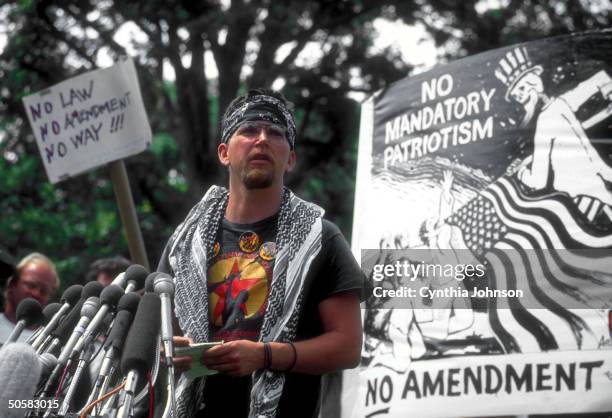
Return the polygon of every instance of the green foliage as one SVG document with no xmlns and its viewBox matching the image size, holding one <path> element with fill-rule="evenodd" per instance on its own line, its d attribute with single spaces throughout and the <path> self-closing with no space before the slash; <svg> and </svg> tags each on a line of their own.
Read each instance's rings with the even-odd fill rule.
<svg viewBox="0 0 612 418">
<path fill-rule="evenodd" d="M 156 158 L 162 160 L 166 158 L 169 159 L 173 159 L 177 157 L 177 149 L 176 144 L 173 137 L 169 134 L 165 132 L 159 132 L 154 135 L 152 143 L 150 146 L 149 151 L 153 153 Z"/>
<path fill-rule="evenodd" d="M 46 180 L 41 172 L 39 159 L 26 154 L 17 164 L 8 165 L 3 161 L 0 166 L 2 193 L 3 217 L 0 218 L 0 234 L 5 245 L 21 256 L 33 251 L 39 251 L 50 255 L 59 262 L 58 267 L 65 286 L 78 282 L 84 273 L 86 267 L 71 258 L 66 259 L 60 255 L 74 256 L 81 261 L 115 253 L 126 253 L 125 241 L 116 239 L 119 233 L 119 223 L 110 187 L 100 184 L 96 187 L 92 187 L 95 180 L 95 174 L 87 175 L 91 187 L 81 193 L 73 193 L 70 184 L 53 186 Z"/>
<path fill-rule="evenodd" d="M 163 81 L 164 91 L 166 95 L 173 104 L 177 104 L 177 98 L 176 85 L 172 82 L 165 80 Z"/>
</svg>

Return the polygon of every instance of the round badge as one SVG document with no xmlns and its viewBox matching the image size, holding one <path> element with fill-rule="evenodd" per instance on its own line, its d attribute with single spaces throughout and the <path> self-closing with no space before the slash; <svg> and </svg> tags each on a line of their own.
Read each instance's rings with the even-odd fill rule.
<svg viewBox="0 0 612 418">
<path fill-rule="evenodd" d="M 268 261 L 272 260 L 275 256 L 276 252 L 276 246 L 275 242 L 266 242 L 260 247 L 259 254 L 262 259 Z"/>
<path fill-rule="evenodd" d="M 219 254 L 220 248 L 220 244 L 219 242 L 215 242 L 213 246 L 213 253 L 212 257 L 214 258 L 215 257 Z"/>
<path fill-rule="evenodd" d="M 242 251 L 247 253 L 251 253 L 257 250 L 259 246 L 259 238 L 256 233 L 251 231 L 247 231 L 242 234 L 239 239 L 239 246 Z"/>
</svg>

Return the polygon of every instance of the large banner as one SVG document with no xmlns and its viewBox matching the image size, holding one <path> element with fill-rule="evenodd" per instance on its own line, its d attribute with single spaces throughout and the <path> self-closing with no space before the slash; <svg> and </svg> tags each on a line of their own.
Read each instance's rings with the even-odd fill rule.
<svg viewBox="0 0 612 418">
<path fill-rule="evenodd" d="M 373 285 L 364 315 L 365 341 L 361 367 L 344 375 L 341 406 L 342 417 L 456 417 L 543 413 L 580 413 L 588 411 L 612 411 L 612 345 L 611 341 L 612 271 L 612 31 L 547 39 L 508 47 L 466 58 L 397 82 L 362 105 L 353 247 Z M 454 268 L 447 279 L 442 266 L 462 266 L 461 278 Z M 427 252 L 423 257 L 401 251 Z M 402 274 L 410 286 L 399 285 Z M 429 266 L 438 273 L 428 278 Z"/>
</svg>

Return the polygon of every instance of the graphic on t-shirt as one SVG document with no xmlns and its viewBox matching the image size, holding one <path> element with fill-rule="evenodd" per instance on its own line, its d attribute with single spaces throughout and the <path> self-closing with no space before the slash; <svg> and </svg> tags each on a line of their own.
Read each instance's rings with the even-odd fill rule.
<svg viewBox="0 0 612 418">
<path fill-rule="evenodd" d="M 242 234 L 239 239 L 239 246 L 242 251 L 249 253 L 254 252 L 258 248 L 259 244 L 259 238 L 256 233 L 251 231 L 247 231 Z"/>
<path fill-rule="evenodd" d="M 272 260 L 275 256 L 276 252 L 276 244 L 273 242 L 266 242 L 260 247 L 259 254 L 262 259 L 268 261 Z"/>
<path fill-rule="evenodd" d="M 268 292 L 270 273 L 268 263 L 258 259 L 256 253 L 229 252 L 220 256 L 209 269 L 208 282 L 210 317 L 214 327 L 221 331 L 231 331 L 231 336 L 226 333 L 217 336 L 227 340 L 238 338 L 256 338 L 263 318 Z"/>
</svg>

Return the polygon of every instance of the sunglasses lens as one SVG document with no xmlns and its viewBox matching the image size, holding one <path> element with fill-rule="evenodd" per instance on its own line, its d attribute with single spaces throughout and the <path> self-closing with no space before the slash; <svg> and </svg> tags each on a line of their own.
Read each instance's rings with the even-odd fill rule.
<svg viewBox="0 0 612 418">
<path fill-rule="evenodd" d="M 260 135 L 263 130 L 266 134 L 270 139 L 284 139 L 286 138 L 285 134 L 286 130 L 282 127 L 278 125 L 274 124 L 270 124 L 257 122 L 244 122 L 237 130 L 237 134 L 250 139 L 254 139 Z"/>
<path fill-rule="evenodd" d="M 237 133 L 242 136 L 249 138 L 255 137 L 259 134 L 260 130 L 259 126 L 257 124 L 249 122 L 247 122 L 243 124 L 238 128 Z"/>
<path fill-rule="evenodd" d="M 281 127 L 277 125 L 268 125 L 267 130 L 267 135 L 274 139 L 284 139 L 285 137 L 285 130 Z"/>
</svg>

